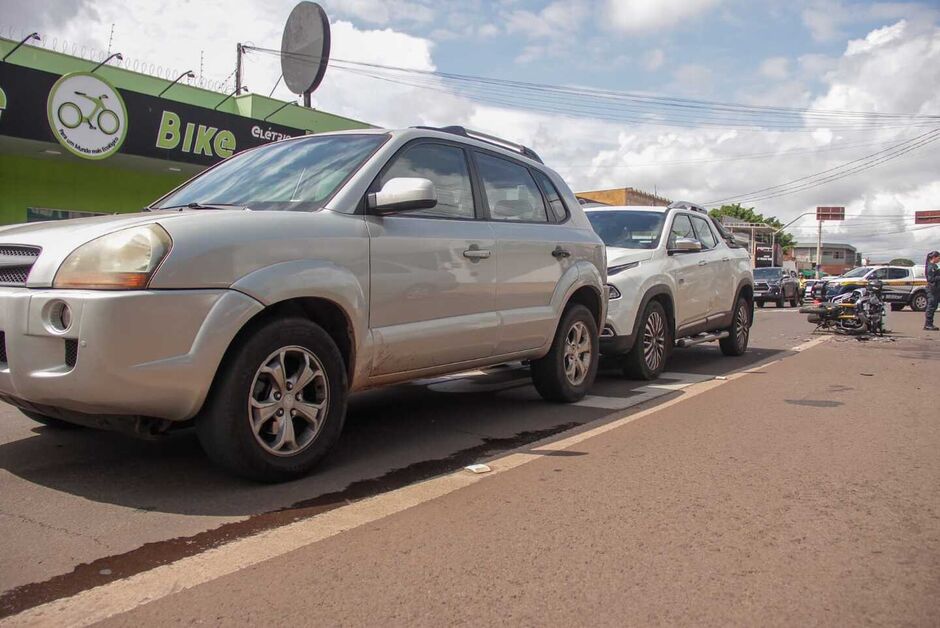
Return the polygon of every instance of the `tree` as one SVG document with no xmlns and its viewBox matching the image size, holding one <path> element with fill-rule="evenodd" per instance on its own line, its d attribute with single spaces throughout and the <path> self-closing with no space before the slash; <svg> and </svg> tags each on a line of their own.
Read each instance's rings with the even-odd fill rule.
<svg viewBox="0 0 940 628">
<path fill-rule="evenodd" d="M 710 215 L 718 221 L 724 216 L 734 217 L 744 222 L 753 223 L 762 223 L 779 230 L 784 224 L 775 217 L 765 217 L 761 214 L 755 211 L 754 207 L 747 208 L 738 203 L 733 204 L 727 204 L 709 211 Z M 786 232 L 781 232 L 776 235 L 776 242 L 780 245 L 782 250 L 791 249 L 796 245 L 795 238 L 790 234 Z"/>
<path fill-rule="evenodd" d="M 889 265 L 894 266 L 915 267 L 915 262 L 909 259 L 905 258 L 895 258 L 890 261 Z"/>
</svg>

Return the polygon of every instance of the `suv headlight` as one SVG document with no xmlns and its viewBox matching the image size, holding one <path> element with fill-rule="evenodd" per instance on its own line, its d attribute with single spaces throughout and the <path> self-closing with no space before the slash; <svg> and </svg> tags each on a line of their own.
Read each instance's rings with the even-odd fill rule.
<svg viewBox="0 0 940 628">
<path fill-rule="evenodd" d="M 68 256 L 59 269 L 53 283 L 54 288 L 120 290 L 142 289 L 147 287 L 154 272 L 170 250 L 172 241 L 168 233 L 158 225 L 153 224 L 126 229 L 100 237 L 79 247 Z"/>
</svg>

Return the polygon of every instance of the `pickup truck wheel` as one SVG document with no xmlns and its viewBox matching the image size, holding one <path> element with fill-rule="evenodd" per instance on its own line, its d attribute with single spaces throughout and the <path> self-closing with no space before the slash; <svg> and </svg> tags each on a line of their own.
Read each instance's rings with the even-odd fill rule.
<svg viewBox="0 0 940 628">
<path fill-rule="evenodd" d="M 672 344 L 672 336 L 665 310 L 659 302 L 651 301 L 646 307 L 641 316 L 638 327 L 640 334 L 630 351 L 624 356 L 622 368 L 625 376 L 635 379 L 650 380 L 656 379 L 664 370 L 668 354 Z"/>
<path fill-rule="evenodd" d="M 258 329 L 230 354 L 221 366 L 206 408 L 196 423 L 198 437 L 209 458 L 232 473 L 255 481 L 274 482 L 290 480 L 307 474 L 329 451 L 341 432 L 346 410 L 347 380 L 343 359 L 336 345 L 325 331 L 310 321 L 294 318 L 274 320 Z"/>
<path fill-rule="evenodd" d="M 47 416 L 37 413 L 31 411 L 21 410 L 24 415 L 34 421 L 51 428 L 67 430 L 74 429 L 81 429 L 83 426 L 72 423 L 59 419 Z"/>
<path fill-rule="evenodd" d="M 736 305 L 734 316 L 731 327 L 728 328 L 729 336 L 719 340 L 719 345 L 723 354 L 727 356 L 738 356 L 743 355 L 746 351 L 748 346 L 750 327 L 751 323 L 750 318 L 750 308 L 747 301 L 744 297 L 740 297 Z"/>
<path fill-rule="evenodd" d="M 777 299 L 775 303 L 777 308 L 784 308 L 785 306 L 785 300 L 782 296 L 778 299 Z"/>
<path fill-rule="evenodd" d="M 755 302 L 758 308 L 763 308 L 765 305 L 764 301 L 757 301 Z"/>
<path fill-rule="evenodd" d="M 927 297 L 925 293 L 922 292 L 914 295 L 911 301 L 911 306 L 912 310 L 920 312 L 926 310 L 927 306 Z"/>
<path fill-rule="evenodd" d="M 790 300 L 790 306 L 793 307 L 799 307 L 800 305 L 800 298 L 798 294 L 794 294 L 794 295 Z"/>
<path fill-rule="evenodd" d="M 582 305 L 573 305 L 566 310 L 558 326 L 551 349 L 545 357 L 532 361 L 531 372 L 534 385 L 541 396 L 548 401 L 567 403 L 575 402 L 583 398 L 595 379 L 598 366 L 599 342 L 596 322 L 590 311 Z"/>
</svg>

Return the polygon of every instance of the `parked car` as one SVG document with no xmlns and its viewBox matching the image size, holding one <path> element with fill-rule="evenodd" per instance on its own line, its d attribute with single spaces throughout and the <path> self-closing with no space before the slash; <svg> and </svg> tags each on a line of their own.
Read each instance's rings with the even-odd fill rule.
<svg viewBox="0 0 940 628">
<path fill-rule="evenodd" d="M 584 396 L 596 374 L 599 328 L 605 322 L 605 250 L 567 184 L 529 149 L 457 127 L 440 129 L 364 130 L 294 138 L 247 150 L 209 169 L 139 213 L 14 227 L 0 231 L 0 398 L 44 424 L 67 422 L 151 435 L 191 421 L 209 458 L 236 474 L 263 481 L 286 480 L 308 472 L 329 450 L 342 430 L 348 394 L 353 391 L 516 360 L 530 360 L 533 383 L 544 399 L 570 403 Z"/>
<path fill-rule="evenodd" d="M 754 292 L 754 299 L 757 307 L 763 307 L 766 302 L 774 302 L 778 308 L 782 308 L 788 303 L 794 307 L 800 306 L 802 298 L 799 280 L 795 272 L 779 267 L 755 268 L 753 272 L 755 285 Z"/>
<path fill-rule="evenodd" d="M 700 206 L 680 201 L 667 207 L 613 206 L 586 209 L 587 216 L 607 247 L 609 304 L 607 320 L 601 335 L 601 353 L 619 358 L 626 376 L 653 380 L 662 373 L 672 349 L 717 340 L 725 355 L 741 355 L 746 351 L 753 317 L 753 283 L 749 255 Z"/>
<path fill-rule="evenodd" d="M 906 306 L 910 306 L 913 311 L 925 311 L 927 304 L 927 284 L 923 266 L 906 267 L 905 266 L 863 266 L 853 269 L 838 277 L 827 279 L 826 299 L 830 300 L 835 297 L 852 291 L 857 288 L 866 286 L 870 280 L 881 280 L 884 289 L 883 300 L 890 305 L 893 311 L 901 310 Z"/>
</svg>

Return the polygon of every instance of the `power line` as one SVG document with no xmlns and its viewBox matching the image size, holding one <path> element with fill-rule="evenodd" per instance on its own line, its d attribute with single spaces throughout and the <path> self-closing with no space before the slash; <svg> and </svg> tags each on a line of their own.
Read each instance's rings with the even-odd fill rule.
<svg viewBox="0 0 940 628">
<path fill-rule="evenodd" d="M 903 126 L 921 126 L 940 122 L 940 116 L 760 106 L 681 98 L 589 88 L 574 88 L 392 66 L 338 59 L 333 59 L 331 66 L 337 69 L 388 82 L 453 94 L 453 89 L 445 89 L 444 84 L 457 86 L 463 96 L 480 101 L 567 115 L 578 114 L 624 122 L 670 126 L 714 126 L 732 128 L 790 131 L 805 131 L 813 124 L 820 128 L 837 128 L 841 130 L 868 130 L 876 128 L 891 128 L 888 123 Z M 281 56 L 281 51 L 251 46 L 249 50 Z M 286 53 L 290 57 L 319 62 L 319 57 Z"/>
<path fill-rule="evenodd" d="M 940 139 L 940 129 L 934 129 L 916 137 L 896 144 L 891 147 L 813 174 L 807 175 L 787 182 L 746 193 L 707 202 L 708 205 L 721 204 L 729 201 L 744 202 L 753 202 L 787 195 L 811 189 L 818 186 L 871 168 L 904 155 L 911 151 Z M 861 164 L 855 167 L 844 169 L 853 164 Z M 835 173 L 829 176 L 818 178 L 829 173 Z"/>
</svg>

